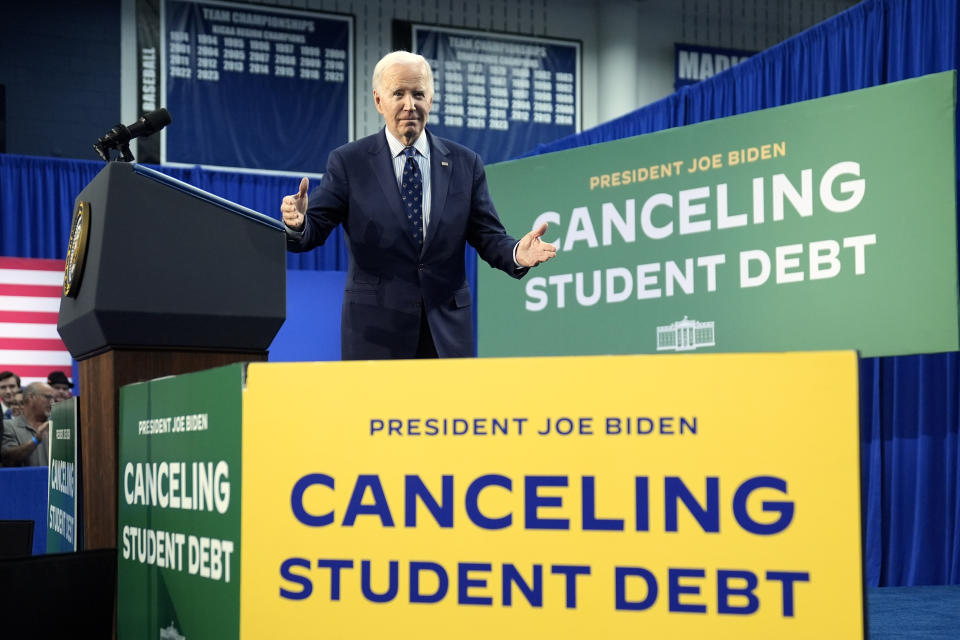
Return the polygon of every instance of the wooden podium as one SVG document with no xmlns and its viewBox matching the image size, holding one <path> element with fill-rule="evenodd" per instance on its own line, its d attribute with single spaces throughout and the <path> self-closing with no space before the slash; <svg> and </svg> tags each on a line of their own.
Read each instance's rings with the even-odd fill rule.
<svg viewBox="0 0 960 640">
<path fill-rule="evenodd" d="M 65 289 L 57 329 L 79 367 L 82 391 L 79 401 L 83 530 L 84 549 L 116 547 L 119 410 L 119 388 L 125 384 L 210 368 L 235 362 L 266 360 L 268 347 L 284 321 L 286 303 L 285 234 L 282 223 L 139 165 L 111 162 L 77 196 L 67 260 Z"/>
</svg>

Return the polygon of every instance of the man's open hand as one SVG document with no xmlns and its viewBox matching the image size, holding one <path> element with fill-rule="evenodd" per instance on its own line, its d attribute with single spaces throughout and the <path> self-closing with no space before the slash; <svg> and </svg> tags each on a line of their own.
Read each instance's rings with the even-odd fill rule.
<svg viewBox="0 0 960 640">
<path fill-rule="evenodd" d="M 528 267 L 533 267 L 556 256 L 556 247 L 552 244 L 542 241 L 541 238 L 546 232 L 549 224 L 545 223 L 539 227 L 525 235 L 520 241 L 517 247 L 516 256 L 516 260 L 521 266 Z"/>
</svg>

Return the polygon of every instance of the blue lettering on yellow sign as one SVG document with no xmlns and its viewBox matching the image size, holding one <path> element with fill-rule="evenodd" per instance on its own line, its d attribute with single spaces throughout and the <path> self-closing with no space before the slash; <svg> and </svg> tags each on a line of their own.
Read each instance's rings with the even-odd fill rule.
<svg viewBox="0 0 960 640">
<path fill-rule="evenodd" d="M 418 497 L 431 514 L 441 528 L 453 528 L 453 475 L 442 475 L 442 496 L 441 501 L 437 501 L 429 491 L 420 477 L 415 475 L 406 475 L 405 480 L 405 518 L 404 523 L 406 527 L 416 527 L 416 502 Z"/>
<path fill-rule="evenodd" d="M 665 532 L 679 532 L 679 510 L 681 503 L 703 532 L 719 533 L 721 509 L 719 476 L 704 477 L 706 496 L 704 505 L 700 503 L 684 479 L 677 476 L 665 476 L 663 480 L 663 519 Z M 787 481 L 774 476 L 756 476 L 744 480 L 736 489 L 731 503 L 734 519 L 744 531 L 757 535 L 773 535 L 784 531 L 792 521 L 796 508 L 791 500 L 763 500 L 761 504 L 763 512 L 778 515 L 772 523 L 756 521 L 747 508 L 748 499 L 755 491 L 766 490 L 787 495 Z M 569 518 L 548 517 L 549 510 L 564 507 L 564 495 L 546 494 L 552 489 L 566 489 L 571 483 L 566 475 L 529 475 L 523 477 L 524 530 L 571 530 Z M 445 529 L 454 527 L 455 480 L 452 475 L 443 475 L 440 498 L 433 494 L 420 476 L 413 474 L 404 476 L 404 527 L 417 527 L 417 505 L 421 503 L 437 525 Z M 344 527 L 353 527 L 359 516 L 372 516 L 379 519 L 382 527 L 395 527 L 394 519 L 379 476 L 374 474 L 359 474 L 356 479 L 341 522 Z M 489 514 L 480 511 L 480 494 L 486 490 L 513 491 L 513 480 L 505 475 L 487 474 L 471 480 L 463 497 L 467 517 L 473 525 L 482 529 L 495 530 L 513 527 L 513 513 Z M 335 524 L 337 512 L 333 509 L 319 514 L 308 512 L 304 504 L 305 493 L 314 486 L 336 490 L 335 478 L 323 473 L 313 473 L 300 477 L 291 491 L 291 511 L 304 526 L 319 527 Z M 596 516 L 597 485 L 595 476 L 581 476 L 580 481 L 580 531 L 624 531 L 625 518 Z M 636 476 L 634 484 L 634 525 L 636 532 L 650 531 L 649 476 Z M 369 492 L 372 502 L 365 500 Z"/>
<path fill-rule="evenodd" d="M 717 595 L 716 612 L 725 615 L 748 615 L 756 613 L 760 607 L 760 601 L 755 591 L 759 583 L 758 577 L 753 571 L 719 569 L 716 573 Z M 656 603 L 659 593 L 659 584 L 653 572 L 643 567 L 615 567 L 615 609 L 627 611 L 642 611 L 650 608 Z M 700 585 L 692 581 L 706 579 L 706 568 L 668 568 L 667 573 L 668 608 L 671 613 L 708 613 L 707 603 L 691 601 L 701 593 Z M 795 595 L 794 582 L 810 582 L 810 574 L 806 572 L 767 571 L 765 577 L 768 582 L 780 582 L 782 586 L 781 616 L 793 618 L 795 610 Z M 634 591 L 643 592 L 644 598 L 632 599 L 627 595 L 628 583 L 634 584 Z M 743 586 L 731 586 L 731 581 L 741 582 Z M 742 606 L 731 602 L 732 598 L 743 602 Z M 638 579 L 643 586 L 638 588 Z"/>
<path fill-rule="evenodd" d="M 382 588 L 382 576 L 377 577 L 381 592 L 374 589 L 374 563 L 370 560 L 361 560 L 359 595 L 368 602 L 385 603 L 404 598 L 410 603 L 435 604 L 443 601 L 449 595 L 452 576 L 456 581 L 455 596 L 458 605 L 492 607 L 497 601 L 506 608 L 523 603 L 534 608 L 544 607 L 546 596 L 552 596 L 551 602 L 569 609 L 577 608 L 578 579 L 588 580 L 594 572 L 588 565 L 556 564 L 549 565 L 550 574 L 559 578 L 554 580 L 552 589 L 546 589 L 543 564 L 532 564 L 527 572 L 511 563 L 500 564 L 499 599 L 495 599 L 492 562 L 460 562 L 451 570 L 438 563 L 421 561 L 401 562 L 393 559 L 386 563 L 386 587 Z M 715 612 L 725 615 L 752 615 L 760 609 L 761 603 L 756 591 L 760 581 L 757 574 L 747 569 L 719 569 L 715 571 L 716 591 Z M 654 606 L 661 597 L 660 581 L 650 568 L 637 566 L 616 566 L 614 570 L 614 608 L 623 611 L 644 611 Z M 707 614 L 713 607 L 702 599 L 702 583 L 710 578 L 706 567 L 667 567 L 665 580 L 666 606 L 672 614 Z M 305 558 L 292 557 L 284 561 L 280 568 L 281 579 L 298 589 L 280 587 L 280 597 L 290 600 L 303 600 L 314 594 L 313 581 L 308 574 L 312 563 Z M 794 571 L 767 571 L 764 576 L 767 581 L 781 583 L 780 615 L 793 618 L 796 608 L 796 584 L 810 582 L 810 572 Z M 317 559 L 315 569 L 329 570 L 330 601 L 341 601 L 343 573 L 355 568 L 354 561 L 338 559 Z M 432 593 L 424 593 L 421 576 L 427 573 L 433 575 L 437 585 Z M 406 569 L 408 577 L 408 590 L 401 596 L 401 572 Z M 352 594 L 356 585 L 349 580 Z M 522 597 L 515 601 L 515 591 Z"/>
<path fill-rule="evenodd" d="M 466 509 L 469 519 L 478 527 L 491 530 L 507 528 L 512 525 L 512 514 L 507 514 L 498 518 L 491 518 L 481 513 L 478 504 L 480 492 L 488 486 L 498 486 L 508 491 L 512 490 L 512 480 L 504 475 L 488 474 L 478 478 L 471 483 L 466 493 Z"/>
</svg>

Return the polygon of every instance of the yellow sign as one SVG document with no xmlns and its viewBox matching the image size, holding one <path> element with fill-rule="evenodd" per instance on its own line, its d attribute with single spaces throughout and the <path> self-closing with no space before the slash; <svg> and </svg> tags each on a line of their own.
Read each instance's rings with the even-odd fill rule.
<svg viewBox="0 0 960 640">
<path fill-rule="evenodd" d="M 243 404 L 241 638 L 321 637 L 346 638 L 603 638 L 638 632 L 650 638 L 861 638 L 863 630 L 858 461 L 857 360 L 854 352 L 585 357 L 249 365 Z"/>
</svg>

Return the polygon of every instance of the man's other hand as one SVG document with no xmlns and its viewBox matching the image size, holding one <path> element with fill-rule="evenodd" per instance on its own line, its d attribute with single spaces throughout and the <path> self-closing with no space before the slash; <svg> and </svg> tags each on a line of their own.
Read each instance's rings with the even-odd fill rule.
<svg viewBox="0 0 960 640">
<path fill-rule="evenodd" d="M 542 241 L 541 238 L 546 232 L 548 228 L 548 224 L 544 222 L 541 226 L 525 235 L 520 241 L 517 247 L 516 256 L 516 260 L 521 266 L 528 267 L 533 267 L 556 256 L 556 247 L 552 244 Z"/>
<path fill-rule="evenodd" d="M 303 177 L 297 194 L 285 196 L 281 206 L 281 210 L 283 222 L 289 227 L 296 231 L 302 230 L 304 226 L 305 214 L 308 204 L 308 200 L 307 191 L 309 187 L 309 181 L 307 177 Z"/>
</svg>

